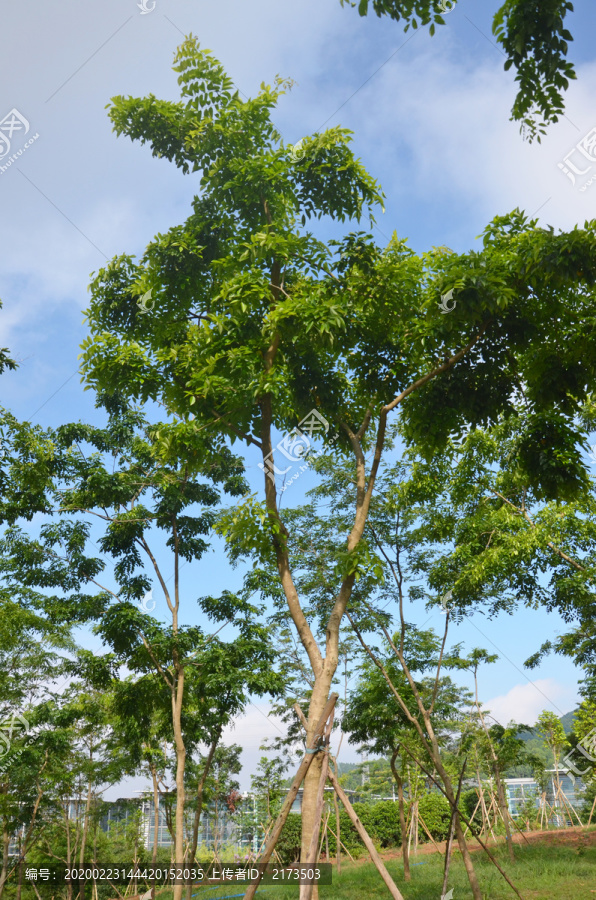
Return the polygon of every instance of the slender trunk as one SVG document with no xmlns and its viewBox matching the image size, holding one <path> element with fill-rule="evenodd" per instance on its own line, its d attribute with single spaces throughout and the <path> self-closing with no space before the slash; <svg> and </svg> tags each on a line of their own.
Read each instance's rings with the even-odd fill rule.
<svg viewBox="0 0 596 900">
<path fill-rule="evenodd" d="M 150 770 L 152 778 L 154 811 L 154 835 L 152 853 L 152 868 L 155 870 L 157 862 L 159 839 L 159 788 L 156 767 L 150 763 Z M 156 888 L 156 882 L 154 877 L 151 890 L 151 900 L 155 900 Z"/>
<path fill-rule="evenodd" d="M 515 854 L 513 845 L 512 834 L 510 826 L 509 810 L 502 781 L 500 775 L 499 767 L 497 762 L 494 763 L 494 772 L 497 789 L 497 793 L 499 805 L 504 822 L 510 862 L 515 862 Z"/>
<path fill-rule="evenodd" d="M 491 739 L 489 730 L 480 706 L 478 695 L 478 690 L 477 669 L 474 670 L 475 688 L 475 701 L 481 723 L 487 739 L 492 761 L 492 767 L 496 783 L 498 804 L 504 823 L 509 856 L 511 862 L 515 863 L 515 855 L 512 838 L 509 819 L 509 811 L 500 775 L 499 764 L 498 758 Z"/>
<path fill-rule="evenodd" d="M 399 750 L 399 746 L 393 750 L 390 762 L 392 773 L 397 786 L 398 794 L 398 804 L 400 827 L 402 851 L 404 870 L 404 877 L 405 881 L 410 881 L 411 876 L 410 874 L 408 844 L 406 837 L 405 810 L 403 786 L 403 781 L 396 768 L 396 761 Z"/>
<path fill-rule="evenodd" d="M 364 641 L 351 616 L 347 613 L 348 618 L 362 646 L 383 675 L 398 703 L 411 723 L 416 729 L 425 747 L 444 786 L 444 791 L 454 812 L 455 829 L 474 900 L 482 900 L 482 895 L 472 861 L 470 852 L 466 842 L 457 808 L 456 799 L 451 780 L 443 764 L 439 745 L 432 724 L 430 712 L 425 706 L 403 655 L 403 637 L 405 630 L 402 607 L 402 595 L 400 589 L 400 615 L 402 623 L 402 640 L 399 650 L 384 626 L 383 632 L 399 661 L 414 695 L 419 711 L 423 718 L 424 728 L 409 710 L 395 688 L 386 670 Z M 447 632 L 446 624 L 445 637 Z"/>
<path fill-rule="evenodd" d="M 3 818 L 3 836 L 2 859 L 2 868 L 0 874 L 0 899 L 3 893 L 8 871 L 9 855 L 10 833 L 8 829 L 7 820 Z"/>
<path fill-rule="evenodd" d="M 88 833 L 90 813 L 92 794 L 92 783 L 90 778 L 88 785 L 87 798 L 86 797 L 83 827 L 79 857 L 79 866 L 83 867 L 85 862 L 84 857 L 86 846 Z"/>
<path fill-rule="evenodd" d="M 68 869 L 72 866 L 72 856 L 71 841 L 69 811 L 69 801 L 67 798 L 66 805 L 63 809 L 66 832 L 66 865 Z M 67 881 L 67 900 L 72 900 L 72 881 Z"/>
<path fill-rule="evenodd" d="M 23 848 L 20 836 L 19 838 L 18 847 L 18 864 L 16 872 L 16 893 L 15 900 L 21 900 L 22 886 L 22 882 L 25 870 L 25 855 L 23 852 Z"/>
<path fill-rule="evenodd" d="M 429 717 L 425 715 L 425 723 L 430 739 L 430 747 L 434 765 L 443 783 L 447 797 L 453 810 L 455 831 L 473 895 L 474 900 L 482 900 L 482 894 L 473 865 L 470 852 L 464 835 L 457 807 L 456 797 L 451 780 L 443 765 L 439 747 Z"/>
<path fill-rule="evenodd" d="M 190 867 L 194 865 L 197 850 L 200 819 L 202 811 L 204 794 L 204 788 L 211 766 L 215 752 L 221 736 L 221 731 L 218 731 L 216 736 L 211 743 L 202 774 L 197 787 L 197 795 L 193 826 L 192 839 L 188 863 Z M 186 900 L 191 900 L 192 884 L 189 883 L 186 887 Z"/>
<path fill-rule="evenodd" d="M 172 706 L 174 737 L 176 756 L 176 802 L 174 850 L 175 858 L 174 862 L 181 865 L 184 861 L 184 828 L 185 794 L 184 780 L 186 751 L 181 726 L 181 718 L 184 684 L 184 670 L 181 666 L 177 666 L 176 681 L 176 687 L 172 694 Z M 173 886 L 173 900 L 182 900 L 184 884 L 180 883 Z"/>
</svg>

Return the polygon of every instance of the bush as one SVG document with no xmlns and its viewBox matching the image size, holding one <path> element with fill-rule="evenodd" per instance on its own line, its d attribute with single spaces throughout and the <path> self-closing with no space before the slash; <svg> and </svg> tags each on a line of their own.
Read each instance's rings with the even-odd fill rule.
<svg viewBox="0 0 596 900">
<path fill-rule="evenodd" d="M 276 847 L 277 852 L 283 865 L 290 865 L 299 857 L 301 846 L 301 815 L 297 813 L 290 813 L 282 830 L 278 841 Z"/>
<path fill-rule="evenodd" d="M 392 801 L 381 801 L 374 803 L 358 803 L 353 806 L 366 830 L 374 842 L 378 842 L 382 848 L 397 846 L 401 843 L 401 832 L 399 818 L 399 808 L 397 803 Z"/>
<path fill-rule="evenodd" d="M 419 813 L 433 837 L 436 841 L 446 840 L 448 836 L 451 818 L 451 809 L 448 799 L 441 794 L 435 793 L 427 793 L 420 798 L 419 803 Z M 419 825 L 419 840 L 429 840 L 423 829 Z M 461 810 L 465 815 L 465 809 Z"/>
<path fill-rule="evenodd" d="M 401 834 L 398 803 L 391 801 L 380 801 L 371 803 L 354 803 L 354 810 L 376 846 L 382 849 L 399 846 L 401 842 Z M 419 799 L 419 813 L 436 842 L 448 838 L 451 816 L 449 801 L 444 796 L 436 793 L 428 793 Z M 283 864 L 289 864 L 299 857 L 301 842 L 301 814 L 291 813 L 281 833 L 277 849 Z M 354 857 L 361 855 L 364 845 L 344 809 L 340 810 L 340 840 Z M 336 854 L 336 840 L 330 830 L 328 834 L 329 851 L 332 856 Z M 428 836 L 419 824 L 419 842 L 428 842 Z M 335 833 L 336 827 L 333 809 L 328 823 Z M 464 815 L 468 814 L 466 805 L 462 796 L 460 807 Z M 409 805 L 406 803 L 406 819 L 408 814 Z"/>
<path fill-rule="evenodd" d="M 482 811 L 480 807 L 476 809 L 479 797 L 479 792 L 478 788 L 472 788 L 462 793 L 460 803 L 464 813 L 471 822 L 472 826 L 472 832 L 475 834 L 480 834 L 483 823 Z M 489 802 L 488 793 L 485 791 L 485 801 Z"/>
</svg>

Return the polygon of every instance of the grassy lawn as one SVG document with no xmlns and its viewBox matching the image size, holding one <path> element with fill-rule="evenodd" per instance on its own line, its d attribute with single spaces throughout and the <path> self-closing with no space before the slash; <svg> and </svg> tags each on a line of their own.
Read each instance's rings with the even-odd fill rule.
<svg viewBox="0 0 596 900">
<path fill-rule="evenodd" d="M 516 885 L 524 900 L 587 900 L 592 897 L 596 898 L 596 834 L 592 831 L 572 844 L 543 843 L 516 846 L 517 863 L 512 867 L 509 863 L 505 849 L 501 846 L 492 850 L 499 863 Z M 375 868 L 370 862 L 342 863 L 341 877 L 334 874 L 334 883 L 330 886 L 320 886 L 319 891 L 320 900 L 386 900 L 389 894 Z M 443 870 L 443 860 L 436 853 L 412 859 L 412 879 L 407 885 L 403 880 L 403 868 L 397 859 L 385 859 L 387 867 L 406 900 L 440 900 Z M 509 900 L 516 896 L 499 872 L 484 855 L 474 851 L 473 859 L 485 900 Z M 453 889 L 453 900 L 467 900 L 472 896 L 459 853 L 455 853 L 452 860 L 448 889 Z M 195 900 L 217 900 L 236 895 L 243 896 L 243 885 L 234 885 L 227 888 L 208 889 L 204 888 L 193 892 Z M 297 897 L 299 890 L 297 885 L 281 888 L 268 885 L 259 889 L 256 896 L 262 900 Z"/>
</svg>

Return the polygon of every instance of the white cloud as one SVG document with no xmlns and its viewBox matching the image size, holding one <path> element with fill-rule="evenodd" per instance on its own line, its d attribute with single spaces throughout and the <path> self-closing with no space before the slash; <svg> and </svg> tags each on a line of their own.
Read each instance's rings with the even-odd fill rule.
<svg viewBox="0 0 596 900">
<path fill-rule="evenodd" d="M 546 678 L 529 683 L 517 684 L 506 693 L 488 700 L 484 706 L 496 721 L 505 726 L 511 721 L 531 725 L 535 723 L 538 716 L 545 709 L 553 712 L 560 716 L 565 713 L 575 708 L 579 700 L 577 690 L 567 685 L 563 685 L 551 678 Z"/>
</svg>

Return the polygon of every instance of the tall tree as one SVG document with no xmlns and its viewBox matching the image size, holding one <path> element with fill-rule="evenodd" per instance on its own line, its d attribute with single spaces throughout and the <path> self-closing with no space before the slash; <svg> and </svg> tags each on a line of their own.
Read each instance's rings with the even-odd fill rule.
<svg viewBox="0 0 596 900">
<path fill-rule="evenodd" d="M 539 228 L 519 213 L 496 219 L 486 230 L 482 252 L 457 255 L 440 248 L 418 257 L 396 236 L 383 251 L 364 233 L 349 235 L 333 250 L 298 225 L 312 216 L 354 220 L 380 200 L 379 189 L 350 151 L 348 134 L 337 127 L 306 141 L 301 160 L 283 145 L 269 117 L 282 89 L 264 87 L 256 99 L 243 101 L 218 62 L 189 38 L 175 57 L 182 97 L 176 104 L 154 98 L 115 98 L 110 114 L 117 132 L 150 144 L 155 155 L 165 156 L 186 171 L 200 172 L 201 192 L 186 223 L 155 239 L 137 264 L 128 255 L 117 258 L 94 279 L 88 316 L 91 334 L 84 346 L 84 369 L 88 384 L 164 403 L 175 419 L 160 430 L 164 455 L 175 448 L 178 434 L 188 452 L 209 434 L 217 446 L 240 439 L 260 452 L 264 471 L 264 503 L 252 496 L 220 523 L 230 542 L 277 570 L 285 599 L 315 679 L 308 715 L 309 739 L 324 708 L 337 667 L 340 628 L 359 570 L 369 565 L 364 532 L 392 413 L 401 413 L 407 439 L 422 444 L 428 454 L 439 453 L 450 435 L 510 412 L 520 383 L 533 399 L 532 434 L 543 433 L 554 407 L 559 417 L 549 425 L 544 444 L 528 443 L 525 456 L 539 482 L 543 469 L 536 466 L 538 456 L 545 453 L 550 466 L 562 470 L 561 452 L 579 433 L 574 414 L 596 377 L 596 346 L 579 342 L 577 332 L 590 329 L 595 311 L 596 223 L 563 235 Z M 321 647 L 302 608 L 287 550 L 288 534 L 274 479 L 282 459 L 300 459 L 304 446 L 334 425 L 336 454 L 352 457 L 355 468 L 352 523 L 336 561 L 331 604 Z M 306 854 L 315 823 L 316 797 L 322 762 L 315 760 L 305 781 L 302 852 Z M 586 476 L 578 451 L 571 451 L 567 477 L 570 490 L 579 488 Z M 558 380 L 544 390 L 544 375 L 556 353 L 564 360 Z M 446 289 L 457 293 L 457 308 L 449 316 L 441 314 L 439 300 Z M 155 304 L 149 316 L 135 302 L 150 291 Z M 274 452 L 275 428 L 288 435 Z"/>
<path fill-rule="evenodd" d="M 176 808 L 175 847 L 177 861 L 184 860 L 185 765 L 187 752 L 205 737 L 218 713 L 219 730 L 243 706 L 249 693 L 278 693 L 282 682 L 272 669 L 273 655 L 265 628 L 257 623 L 257 608 L 228 594 L 217 601 L 207 597 L 200 600 L 204 613 L 222 627 L 226 622 L 236 627 L 237 637 L 228 643 L 196 626 L 183 623 L 189 611 L 180 582 L 181 565 L 199 560 L 209 547 L 206 538 L 215 520 L 220 485 L 233 495 L 245 489 L 239 466 L 226 447 L 216 452 L 204 441 L 201 462 L 209 472 L 209 480 L 198 478 L 194 447 L 182 450 L 180 433 L 175 438 L 185 460 L 163 462 L 156 450 L 157 440 L 144 416 L 114 397 L 107 401 L 108 422 L 105 428 L 70 423 L 41 437 L 36 430 L 10 424 L 15 435 L 13 465 L 20 466 L 37 450 L 46 509 L 53 505 L 61 514 L 57 522 L 43 523 L 38 539 L 27 534 L 16 524 L 9 527 L 2 544 L 6 553 L 1 565 L 8 584 L 61 588 L 58 595 L 37 594 L 29 599 L 53 621 L 69 624 L 96 623 L 95 630 L 112 651 L 103 658 L 88 652 L 79 655 L 78 670 L 88 681 L 106 689 L 121 666 L 152 681 L 154 689 L 167 693 L 176 759 Z M 171 622 L 164 625 L 146 610 L 152 583 L 146 569 L 152 570 L 165 599 Z M 105 577 L 106 562 L 92 555 L 91 533 L 101 551 L 113 560 L 113 571 Z M 174 571 L 173 587 L 164 571 L 164 558 Z M 52 466 L 44 468 L 44 453 L 52 458 Z M 179 898 L 183 885 L 175 885 Z M 134 602 L 146 599 L 145 607 Z"/>
<path fill-rule="evenodd" d="M 564 22 L 567 13 L 573 11 L 571 0 L 506 0 L 494 13 L 492 30 L 506 57 L 505 70 L 515 67 L 518 91 L 512 110 L 512 119 L 519 121 L 527 128 L 530 141 L 545 133 L 548 124 L 557 122 L 564 110 L 563 92 L 569 87 L 569 81 L 576 78 L 573 64 L 567 59 L 568 45 L 573 39 Z M 435 26 L 445 24 L 444 16 L 455 7 L 457 0 L 356 0 L 340 0 L 341 4 L 357 7 L 360 16 L 367 16 L 370 7 L 379 17 L 385 15 L 396 21 L 405 23 L 404 30 L 429 25 L 429 34 L 435 34 Z"/>
</svg>

